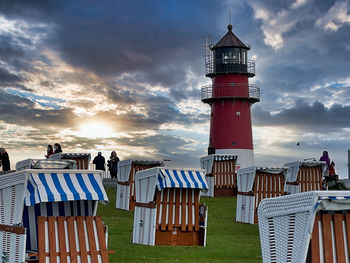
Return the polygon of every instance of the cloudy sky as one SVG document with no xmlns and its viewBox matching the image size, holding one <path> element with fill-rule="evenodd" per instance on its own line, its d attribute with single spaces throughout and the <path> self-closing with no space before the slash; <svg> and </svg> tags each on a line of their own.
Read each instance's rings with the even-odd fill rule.
<svg viewBox="0 0 350 263">
<path fill-rule="evenodd" d="M 59 141 L 66 152 L 91 152 L 93 156 L 100 150 L 108 157 L 111 150 L 116 150 L 121 158 L 171 159 L 174 166 L 199 167 L 199 157 L 206 154 L 208 143 L 210 107 L 200 101 L 200 88 L 212 81 L 205 76 L 203 57 L 204 37 L 210 35 L 215 43 L 226 33 L 230 10 L 234 33 L 244 42 L 252 46 L 248 56 L 256 61 L 256 76 L 249 82 L 261 86 L 261 101 L 252 107 L 255 158 L 257 166 L 282 166 L 285 162 L 314 157 L 318 159 L 325 148 L 335 162 L 338 173 L 343 177 L 347 177 L 347 150 L 350 146 L 350 2 L 343 0 L 300 0 L 282 1 L 274 0 L 256 1 L 236 0 L 228 1 L 192 0 L 44 1 L 5 1 L 0 1 L 0 144 L 7 148 L 14 168 L 16 162 L 29 157 L 42 158 L 48 145 Z"/>
</svg>

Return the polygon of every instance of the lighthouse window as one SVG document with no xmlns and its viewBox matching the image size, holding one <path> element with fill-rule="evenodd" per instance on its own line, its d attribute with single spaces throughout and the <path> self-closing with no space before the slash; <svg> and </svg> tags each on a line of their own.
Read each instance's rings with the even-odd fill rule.
<svg viewBox="0 0 350 263">
<path fill-rule="evenodd" d="M 246 51 L 242 51 L 241 55 L 242 53 L 242 58 L 241 63 L 246 64 L 247 62 L 246 63 L 247 57 L 247 52 Z"/>
<path fill-rule="evenodd" d="M 224 48 L 216 50 L 215 55 L 216 62 L 221 64 L 233 64 L 240 63 L 241 57 L 242 57 L 240 53 L 241 53 L 239 48 Z"/>
<path fill-rule="evenodd" d="M 231 60 L 233 59 L 232 52 L 226 52 L 222 54 L 223 56 L 223 63 L 225 64 L 232 63 Z"/>
<path fill-rule="evenodd" d="M 237 61 L 239 53 L 236 53 L 231 50 L 229 51 L 227 51 L 222 54 L 223 58 L 223 62 L 224 64 L 228 64 L 235 63 Z"/>
</svg>

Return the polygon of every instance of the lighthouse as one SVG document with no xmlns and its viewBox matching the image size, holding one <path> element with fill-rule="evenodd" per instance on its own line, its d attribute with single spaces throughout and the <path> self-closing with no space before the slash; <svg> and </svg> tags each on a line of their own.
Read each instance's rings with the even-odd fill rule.
<svg viewBox="0 0 350 263">
<path fill-rule="evenodd" d="M 248 79 L 255 76 L 255 62 L 248 59 L 248 53 L 250 46 L 244 44 L 232 31 L 232 25 L 228 25 L 228 31 L 216 45 L 208 44 L 205 57 L 206 71 L 206 76 L 212 78 L 212 84 L 201 88 L 201 98 L 202 102 L 209 104 L 211 108 L 210 130 L 208 154 L 232 154 L 238 156 L 236 168 L 238 169 L 254 165 L 253 138 L 252 134 L 251 113 L 251 106 L 260 100 L 260 89 L 258 86 L 249 84 Z"/>
</svg>

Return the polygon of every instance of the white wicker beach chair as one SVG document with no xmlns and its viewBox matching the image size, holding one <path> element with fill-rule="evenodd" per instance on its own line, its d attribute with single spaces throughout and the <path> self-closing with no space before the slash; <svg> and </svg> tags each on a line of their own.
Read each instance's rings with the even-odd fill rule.
<svg viewBox="0 0 350 263">
<path fill-rule="evenodd" d="M 118 163 L 118 173 L 117 177 L 118 179 L 116 195 L 116 209 L 130 210 L 133 212 L 136 200 L 135 193 L 135 174 L 139 171 L 155 167 L 164 165 L 162 161 L 135 160 L 128 159 L 130 160 L 123 160 Z"/>
<path fill-rule="evenodd" d="M 261 201 L 266 198 L 275 197 L 284 195 L 283 187 L 284 183 L 284 178 L 286 170 L 285 168 L 261 168 L 253 166 L 252 167 L 242 168 L 237 171 L 237 184 L 238 188 L 237 197 L 236 220 L 238 222 L 253 224 L 258 223 L 257 216 L 257 209 Z"/>
<path fill-rule="evenodd" d="M 1 241 L 0 250 L 0 256 L 2 260 L 1 262 L 24 262 L 25 258 L 25 244 L 26 236 L 25 229 L 19 226 L 22 220 L 22 213 L 24 204 L 23 202 L 26 185 L 26 175 L 14 176 L 11 174 L 7 174 L 0 176 L 0 243 Z"/>
<path fill-rule="evenodd" d="M 16 171 L 18 171 L 28 169 L 72 169 L 76 168 L 76 162 L 73 160 L 59 160 L 39 159 L 26 159 L 16 163 Z"/>
<path fill-rule="evenodd" d="M 89 165 L 91 158 L 91 154 L 89 153 L 58 153 L 51 155 L 49 158 L 49 160 L 72 160 L 76 161 L 76 169 L 83 170 L 87 170 L 89 169 Z"/>
<path fill-rule="evenodd" d="M 135 176 L 135 181 L 136 199 L 134 217 L 134 224 L 132 242 L 137 244 L 150 245 L 152 246 L 157 245 L 206 246 L 207 214 L 206 206 L 200 204 L 200 189 L 208 189 L 205 179 L 205 175 L 203 170 L 186 169 L 179 169 L 163 167 L 158 167 L 137 172 Z"/>
<path fill-rule="evenodd" d="M 200 158 L 201 169 L 204 169 L 206 173 L 206 179 L 208 186 L 208 191 L 203 191 L 201 194 L 209 197 L 232 196 L 236 195 L 237 190 L 236 175 L 236 169 L 237 155 L 223 154 L 212 154 Z"/>
<path fill-rule="evenodd" d="M 311 191 L 302 193 L 274 198 L 264 199 L 260 204 L 258 211 L 260 237 L 263 261 L 264 263 L 271 262 L 309 262 L 349 262 L 350 226 L 350 191 Z"/>
</svg>

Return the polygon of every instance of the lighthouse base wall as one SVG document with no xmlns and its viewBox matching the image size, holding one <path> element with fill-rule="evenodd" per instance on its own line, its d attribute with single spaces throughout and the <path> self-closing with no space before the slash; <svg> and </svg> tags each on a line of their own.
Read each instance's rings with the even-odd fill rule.
<svg viewBox="0 0 350 263">
<path fill-rule="evenodd" d="M 254 152 L 253 150 L 245 149 L 216 149 L 215 152 L 217 154 L 228 154 L 237 155 L 238 157 L 237 156 L 236 170 L 241 169 L 239 168 L 244 168 L 252 166 L 254 166 Z"/>
</svg>

